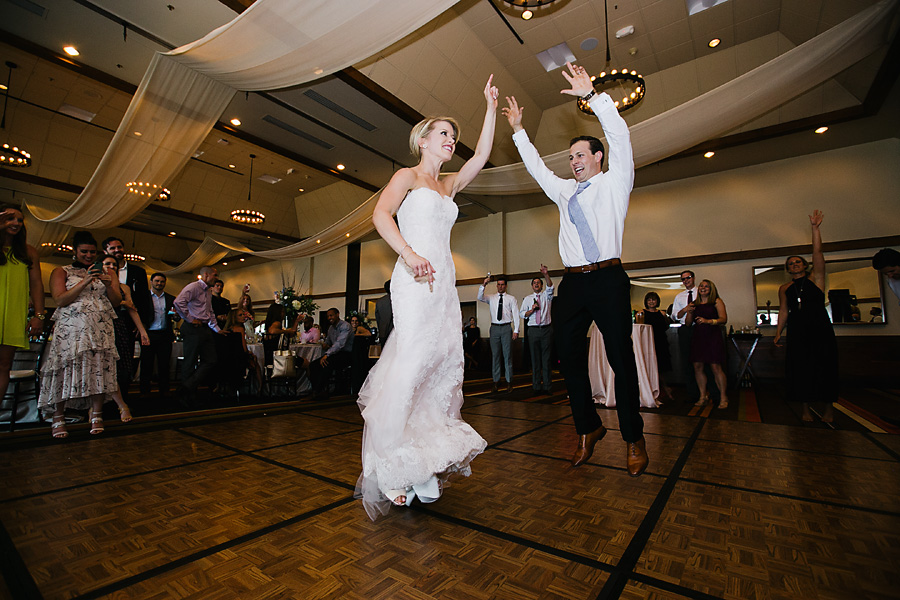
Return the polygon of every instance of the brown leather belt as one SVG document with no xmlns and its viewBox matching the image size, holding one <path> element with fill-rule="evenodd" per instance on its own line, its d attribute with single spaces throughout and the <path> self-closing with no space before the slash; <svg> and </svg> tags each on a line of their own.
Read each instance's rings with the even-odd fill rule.
<svg viewBox="0 0 900 600">
<path fill-rule="evenodd" d="M 620 258 L 613 258 L 586 265 L 565 268 L 565 273 L 584 273 L 599 270 L 610 266 L 621 265 L 621 261 Z"/>
</svg>

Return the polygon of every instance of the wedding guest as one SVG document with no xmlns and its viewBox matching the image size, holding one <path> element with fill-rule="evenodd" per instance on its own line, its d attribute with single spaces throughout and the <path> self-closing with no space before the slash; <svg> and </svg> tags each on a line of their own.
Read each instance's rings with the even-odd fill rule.
<svg viewBox="0 0 900 600">
<path fill-rule="evenodd" d="M 386 280 L 384 284 L 385 295 L 377 299 L 375 305 L 375 317 L 378 330 L 378 334 L 379 342 L 384 345 L 393 328 L 393 317 L 390 290 L 390 280 Z"/>
<path fill-rule="evenodd" d="M 217 278 L 212 287 L 211 305 L 214 313 L 216 315 L 217 323 L 220 328 L 224 328 L 226 318 L 231 309 L 231 301 L 222 296 L 224 285 L 224 281 Z"/>
<path fill-rule="evenodd" d="M 352 365 L 351 368 L 351 393 L 355 393 L 359 391 L 370 369 L 370 361 L 368 357 L 368 349 L 372 339 L 372 333 L 368 328 L 361 324 L 359 318 L 355 315 L 350 317 L 350 327 L 353 334 L 351 338 Z"/>
<path fill-rule="evenodd" d="M 226 316 L 224 329 L 222 329 L 223 335 L 216 337 L 217 347 L 217 356 L 219 367 L 225 378 L 232 380 L 226 383 L 232 384 L 243 379 L 243 374 L 249 369 L 256 382 L 256 389 L 261 390 L 265 381 L 263 375 L 262 370 L 254 354 L 250 351 L 246 341 L 244 324 L 249 318 L 249 314 L 245 309 L 236 308 L 230 310 Z"/>
<path fill-rule="evenodd" d="M 463 329 L 463 346 L 466 363 L 466 368 L 477 368 L 478 364 L 477 357 L 480 357 L 481 338 L 480 329 L 477 325 L 477 321 L 475 317 L 470 317 L 467 324 Z"/>
<path fill-rule="evenodd" d="M 693 332 L 690 359 L 693 365 L 695 377 L 701 397 L 695 405 L 703 407 L 710 401 L 707 389 L 707 377 L 704 365 L 710 365 L 720 394 L 719 409 L 727 408 L 728 402 L 726 393 L 727 383 L 724 367 L 726 358 L 723 327 L 727 322 L 727 314 L 725 304 L 718 294 L 716 287 L 710 280 L 704 279 L 697 287 L 697 297 L 693 303 L 693 309 L 687 312 L 686 326 L 693 326 Z"/>
<path fill-rule="evenodd" d="M 303 320 L 303 331 L 299 333 L 301 343 L 316 343 L 320 341 L 321 334 L 319 328 L 315 324 L 312 316 L 306 315 Z"/>
<path fill-rule="evenodd" d="M 693 366 L 689 359 L 692 342 L 693 331 L 692 327 L 686 325 L 689 313 L 694 310 L 697 291 L 695 285 L 695 273 L 690 270 L 685 270 L 680 273 L 680 278 L 685 289 L 676 295 L 669 313 L 671 320 L 680 325 L 677 332 L 678 346 L 678 353 L 681 369 L 681 375 L 684 380 L 689 402 L 697 402 L 700 397 L 700 392 L 697 386 Z"/>
<path fill-rule="evenodd" d="M 113 285 L 118 284 L 122 299 L 116 310 L 117 317 L 114 322 L 114 330 L 117 350 L 119 357 L 117 364 L 117 379 L 119 386 L 119 393 L 115 398 L 122 422 L 128 422 L 133 418 L 123 398 L 126 394 L 131 382 L 134 369 L 134 356 L 135 330 L 138 334 L 142 347 L 142 352 L 150 343 L 148 334 L 141 321 L 132 298 L 131 289 L 126 285 L 114 280 Z M 102 265 L 109 273 L 117 273 L 119 269 L 119 261 L 114 255 L 105 255 L 102 259 Z"/>
<path fill-rule="evenodd" d="M 802 256 L 787 257 L 785 268 L 791 280 L 779 288 L 779 315 L 774 344 L 782 347 L 781 337 L 786 326 L 788 331 L 785 367 L 788 401 L 800 403 L 803 422 L 812 422 L 811 404 L 824 404 L 821 418 L 824 423 L 833 422 L 833 403 L 838 401 L 839 379 L 837 345 L 834 330 L 825 307 L 825 264 L 820 227 L 823 220 L 823 212 L 816 210 L 809 217 L 812 233 L 812 267 Z"/>
<path fill-rule="evenodd" d="M 873 268 L 879 271 L 886 278 L 888 285 L 897 298 L 900 299 L 900 252 L 891 248 L 884 248 L 876 253 L 872 259 L 872 264 Z"/>
<path fill-rule="evenodd" d="M 164 291 L 168 280 L 165 274 L 157 272 L 150 276 L 150 305 L 153 311 L 144 315 L 143 322 L 150 344 L 142 348 L 140 368 L 140 390 L 142 395 L 149 395 L 154 367 L 156 367 L 160 396 L 167 397 L 170 392 L 170 362 L 175 335 L 173 329 L 175 296 Z"/>
<path fill-rule="evenodd" d="M 36 337 L 42 333 L 45 315 L 44 302 L 44 289 L 41 276 L 40 262 L 36 249 L 26 243 L 27 237 L 23 212 L 15 205 L 0 205 L 0 271 L 0 295 L 4 300 L 0 310 L 0 398 L 4 398 L 8 385 L 14 356 L 17 348 L 29 349 L 29 337 Z M 29 299 L 34 307 L 33 317 L 28 317 Z"/>
<path fill-rule="evenodd" d="M 551 307 L 554 290 L 547 267 L 542 264 L 540 269 L 543 278 L 539 277 L 533 278 L 531 284 L 533 292 L 523 299 L 519 315 L 525 322 L 531 359 L 533 392 L 551 395 L 551 367 L 550 363 L 552 335 L 551 322 Z"/>
<path fill-rule="evenodd" d="M 176 312 L 184 321 L 180 329 L 183 342 L 185 375 L 178 396 L 180 402 L 187 408 L 193 408 L 190 398 L 201 384 L 205 383 L 214 370 L 217 362 L 214 334 L 220 331 L 211 306 L 211 286 L 217 277 L 217 270 L 211 266 L 203 266 L 200 271 L 197 281 L 191 282 L 183 288 L 174 301 Z"/>
<path fill-rule="evenodd" d="M 496 294 L 485 295 L 485 287 L 492 280 L 490 276 L 486 277 L 478 291 L 477 300 L 488 304 L 491 317 L 490 340 L 490 345 L 492 357 L 492 393 L 498 393 L 501 374 L 505 376 L 507 393 L 512 392 L 513 386 L 512 342 L 518 338 L 519 326 L 518 302 L 515 297 L 507 293 L 507 279 L 505 275 L 496 276 Z"/>
<path fill-rule="evenodd" d="M 50 274 L 50 291 L 57 305 L 52 317 L 55 324 L 52 338 L 45 352 L 45 357 L 41 371 L 41 387 L 38 405 L 45 418 L 52 417 L 52 437 L 59 439 L 67 437 L 65 422 L 65 408 L 89 409 L 90 433 L 94 435 L 104 432 L 103 404 L 112 399 L 118 388 L 116 376 L 116 362 L 118 358 L 115 343 L 114 323 L 115 313 L 113 309 L 122 299 L 115 270 L 106 269 L 100 264 L 94 264 L 97 254 L 97 242 L 88 231 L 77 231 L 73 238 L 74 257 L 73 264 L 55 268 Z"/>
<path fill-rule="evenodd" d="M 642 313 L 644 323 L 652 326 L 654 344 L 657 360 L 657 367 L 660 386 L 669 401 L 673 400 L 671 387 L 666 384 L 664 374 L 671 370 L 671 358 L 667 336 L 667 332 L 670 326 L 668 316 L 658 308 L 661 301 L 657 292 L 651 291 L 646 294 L 643 301 L 645 309 Z M 657 401 L 659 405 L 663 403 Z"/>
<path fill-rule="evenodd" d="M 144 298 L 149 289 L 146 271 L 139 266 L 126 260 L 124 244 L 120 238 L 113 236 L 103 240 L 102 247 L 103 251 L 116 257 L 120 265 L 118 273 L 119 282 L 128 286 L 138 300 L 136 305 L 139 315 L 148 310 L 149 297 Z"/>
<path fill-rule="evenodd" d="M 326 350 L 321 358 L 310 363 L 310 377 L 315 397 L 321 399 L 328 396 L 327 385 L 328 378 L 336 370 L 340 370 L 350 366 L 352 359 L 350 348 L 350 341 L 354 334 L 350 324 L 340 318 L 340 314 L 338 308 L 330 308 L 326 314 L 330 325 L 324 343 Z"/>
</svg>

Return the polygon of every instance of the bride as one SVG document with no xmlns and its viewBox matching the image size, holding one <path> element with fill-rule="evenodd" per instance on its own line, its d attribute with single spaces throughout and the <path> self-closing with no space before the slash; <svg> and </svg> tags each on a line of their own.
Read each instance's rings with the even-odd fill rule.
<svg viewBox="0 0 900 600">
<path fill-rule="evenodd" d="M 362 446 L 362 471 L 354 495 L 361 499 L 370 519 L 386 514 L 391 504 L 408 507 L 417 495 L 422 502 L 432 502 L 440 496 L 444 482 L 453 473 L 470 474 L 469 462 L 486 448 L 486 441 L 460 417 L 464 359 L 461 337 L 458 330 L 461 314 L 455 284 L 455 270 L 450 250 L 450 232 L 459 211 L 452 198 L 470 183 L 486 163 L 492 147 L 499 93 L 490 76 L 483 91 L 487 106 L 483 126 L 474 154 L 457 173 L 439 179 L 441 166 L 452 158 L 458 135 L 458 124 L 451 118 L 441 117 L 424 119 L 411 130 L 410 149 L 420 162 L 414 167 L 398 170 L 381 193 L 372 218 L 377 231 L 399 256 L 390 281 L 394 328 L 377 363 L 361 389 L 358 401 L 365 423 Z M 396 213 L 400 228 L 392 219 Z"/>
</svg>

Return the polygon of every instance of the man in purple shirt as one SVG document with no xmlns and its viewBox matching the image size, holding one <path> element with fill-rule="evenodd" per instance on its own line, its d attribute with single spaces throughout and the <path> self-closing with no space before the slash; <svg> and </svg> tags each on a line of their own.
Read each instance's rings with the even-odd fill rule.
<svg viewBox="0 0 900 600">
<path fill-rule="evenodd" d="M 350 365 L 351 361 L 350 342 L 352 333 L 350 324 L 340 318 L 340 314 L 337 308 L 330 308 L 326 314 L 330 325 L 325 340 L 326 352 L 319 360 L 310 363 L 310 377 L 316 397 L 327 397 L 327 387 L 328 379 L 332 372 L 341 370 Z"/>
<path fill-rule="evenodd" d="M 184 356 L 184 377 L 178 398 L 191 408 L 186 397 L 194 393 L 199 385 L 205 380 L 215 367 L 217 359 L 214 332 L 220 332 L 211 306 L 212 284 L 217 279 L 217 270 L 209 265 L 201 268 L 198 280 L 185 286 L 175 299 L 174 304 L 175 311 L 184 321 L 180 330 L 183 342 Z"/>
</svg>

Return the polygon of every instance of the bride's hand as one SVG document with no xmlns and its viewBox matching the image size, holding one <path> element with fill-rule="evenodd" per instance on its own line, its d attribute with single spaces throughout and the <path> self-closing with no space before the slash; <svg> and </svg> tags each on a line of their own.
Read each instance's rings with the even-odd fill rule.
<svg viewBox="0 0 900 600">
<path fill-rule="evenodd" d="M 411 252 L 405 260 L 413 272 L 414 277 L 417 282 L 423 282 L 427 281 L 431 285 L 434 280 L 433 274 L 436 272 L 428 260 L 420 256 L 414 252 Z"/>
<path fill-rule="evenodd" d="M 496 110 L 498 104 L 499 92 L 498 88 L 492 85 L 493 74 L 491 74 L 484 89 L 484 94 L 489 109 Z"/>
</svg>

